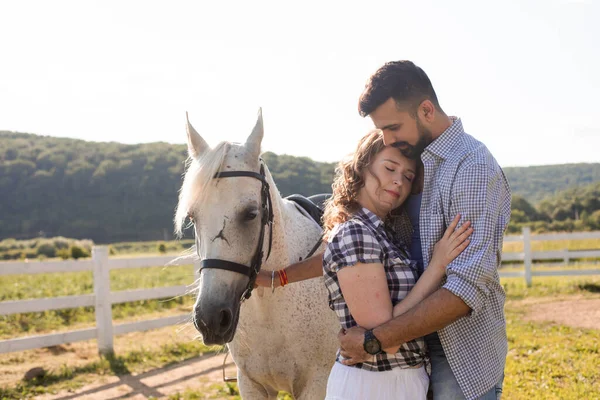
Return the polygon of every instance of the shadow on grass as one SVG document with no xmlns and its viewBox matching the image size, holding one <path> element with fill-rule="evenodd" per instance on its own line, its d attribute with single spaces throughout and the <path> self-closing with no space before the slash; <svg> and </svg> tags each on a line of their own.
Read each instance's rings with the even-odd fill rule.
<svg viewBox="0 0 600 400">
<path fill-rule="evenodd" d="M 58 371 L 47 371 L 44 375 L 36 377 L 28 381 L 22 381 L 13 388 L 0 388 L 0 399 L 21 399 L 25 396 L 45 393 L 48 386 L 59 383 L 69 381 L 80 375 L 89 374 L 109 374 L 109 371 L 118 376 L 131 374 L 126 365 L 127 360 L 123 357 L 115 356 L 113 353 L 106 356 L 101 356 L 99 360 L 83 366 L 75 367 L 70 367 L 64 364 Z"/>
<path fill-rule="evenodd" d="M 161 354 L 155 354 L 143 350 L 130 352 L 123 356 L 112 354 L 101 356 L 98 360 L 86 365 L 77 367 L 62 366 L 59 370 L 46 372 L 46 374 L 28 381 L 21 381 L 16 386 L 0 388 L 0 399 L 7 400 L 29 398 L 46 393 L 50 391 L 69 389 L 71 393 L 86 383 L 75 378 L 88 374 L 103 375 L 107 376 L 111 375 L 118 377 L 118 381 L 104 385 L 98 388 L 90 389 L 84 393 L 67 394 L 59 399 L 64 400 L 77 399 L 80 395 L 94 393 L 122 385 L 128 385 L 132 391 L 128 396 L 137 393 L 142 394 L 146 397 L 160 398 L 165 396 L 157 390 L 163 385 L 169 385 L 166 383 L 153 387 L 143 383 L 142 379 L 159 374 L 167 370 L 190 364 L 216 355 L 218 351 L 210 351 L 205 353 L 193 350 L 194 346 L 178 344 L 173 346 L 163 346 Z M 140 364 L 144 364 L 154 357 L 164 356 L 167 354 L 177 357 L 176 361 L 165 359 L 162 365 L 141 374 L 133 375 L 130 368 Z M 190 376 L 176 379 L 176 381 L 183 380 L 210 372 L 209 370 L 196 372 Z"/>
<path fill-rule="evenodd" d="M 579 284 L 578 287 L 581 290 L 586 291 L 592 293 L 600 293 L 600 284 L 592 283 L 585 283 L 583 284 Z"/>
<path fill-rule="evenodd" d="M 23 382 L 24 385 L 29 386 L 47 386 L 59 382 L 72 379 L 78 375 L 90 373 L 107 373 L 110 371 L 116 375 L 120 375 L 129 374 L 130 372 L 126 365 L 126 361 L 124 357 L 115 356 L 113 353 L 105 356 L 101 356 L 99 360 L 83 366 L 75 367 L 70 367 L 63 365 L 60 370 L 47 372 L 43 376 L 37 377 L 27 382 Z"/>
</svg>

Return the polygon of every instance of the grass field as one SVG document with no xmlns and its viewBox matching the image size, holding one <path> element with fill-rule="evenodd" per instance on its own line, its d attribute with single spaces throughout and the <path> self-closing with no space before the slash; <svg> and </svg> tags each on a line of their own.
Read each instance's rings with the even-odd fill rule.
<svg viewBox="0 0 600 400">
<path fill-rule="evenodd" d="M 527 315 L 538 304 L 555 300 L 576 299 L 580 300 L 600 298 L 600 275 L 584 277 L 534 277 L 532 288 L 527 288 L 523 278 L 501 279 L 507 295 L 506 313 L 509 344 L 504 391 L 506 399 L 600 399 L 600 330 L 569 327 L 549 322 L 531 322 Z M 120 338 L 116 338 L 116 356 L 110 359 L 97 357 L 94 350 L 95 341 L 86 344 L 89 354 L 73 364 L 67 362 L 53 367 L 45 377 L 31 382 L 4 380 L 0 390 L 0 399 L 19 399 L 66 389 L 72 390 L 104 376 L 119 375 L 144 371 L 195 357 L 203 353 L 217 351 L 217 348 L 207 348 L 197 341 L 192 341 L 193 333 L 161 342 L 160 336 L 148 343 L 133 338 L 126 344 L 118 345 Z M 93 293 L 91 271 L 65 274 L 16 275 L 0 277 L 0 301 Z M 5 316 L 0 317 L 0 339 L 94 326 L 94 313 L 92 308 L 71 309 Z M 192 266 L 175 266 L 117 270 L 111 272 L 111 291 L 189 284 L 194 280 Z M 150 318 L 191 311 L 193 296 L 183 296 L 177 299 L 140 301 L 113 306 L 113 316 L 116 322 Z M 171 396 L 172 399 L 238 398 L 235 386 L 217 382 L 209 393 L 190 389 Z M 43 357 L 52 358 L 52 352 L 46 349 L 0 355 L 0 370 L 8 371 L 28 362 Z M 577 241 L 582 243 L 564 243 L 570 248 L 600 248 L 600 241 Z M 573 268 L 599 268 L 594 263 Z M 551 250 L 543 242 L 537 250 Z M 150 333 L 138 338 L 149 338 Z"/>
<path fill-rule="evenodd" d="M 532 240 L 531 244 L 532 251 L 554 251 L 567 249 L 570 250 L 600 250 L 600 239 L 582 239 L 580 240 L 564 240 L 540 241 Z M 523 242 L 506 242 L 503 247 L 503 252 L 523 252 Z"/>
<path fill-rule="evenodd" d="M 505 374 L 503 398 L 514 400 L 561 400 L 600 399 L 600 330 L 572 328 L 551 323 L 533 323 L 527 321 L 526 316 L 530 308 L 535 306 L 537 300 L 580 298 L 600 298 L 600 277 L 575 278 L 546 277 L 537 279 L 531 288 L 526 287 L 523 280 L 515 278 L 501 279 L 507 294 L 506 316 L 509 347 Z M 174 399 L 189 400 L 206 398 L 202 392 L 189 390 L 172 397 Z M 222 384 L 221 392 L 224 399 L 239 400 L 235 386 Z M 530 300 L 528 305 L 523 304 L 523 299 Z M 282 393 L 280 399 L 287 398 Z"/>
<path fill-rule="evenodd" d="M 547 277 L 535 278 L 532 288 L 527 288 L 521 278 L 501 279 L 508 298 L 506 310 L 509 351 L 505 373 L 505 399 L 600 399 L 600 330 L 573 328 L 547 322 L 543 323 L 528 322 L 526 316 L 531 309 L 541 302 L 573 298 L 582 299 L 600 298 L 600 276 L 583 278 Z"/>
</svg>

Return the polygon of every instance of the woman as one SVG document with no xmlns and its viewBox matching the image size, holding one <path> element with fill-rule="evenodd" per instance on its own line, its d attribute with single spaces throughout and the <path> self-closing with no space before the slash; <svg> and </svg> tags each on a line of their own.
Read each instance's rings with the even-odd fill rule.
<svg viewBox="0 0 600 400">
<path fill-rule="evenodd" d="M 398 149 L 384 146 L 381 131 L 373 131 L 361 139 L 352 158 L 341 162 L 336 170 L 332 197 L 327 204 L 324 217 L 325 235 L 328 243 L 323 258 L 323 270 L 329 295 L 329 304 L 338 316 L 343 330 L 358 325 L 367 329 L 371 329 L 408 310 L 439 287 L 445 274 L 445 267 L 469 244 L 468 237 L 472 231 L 468 222 L 455 230 L 461 216 L 456 217 L 436 246 L 427 269 L 420 278 L 416 263 L 410 260 L 407 250 L 400 244 L 394 241 L 388 225 L 392 210 L 398 210 L 410 193 L 417 171 L 416 162 L 403 156 Z M 404 344 L 399 348 L 381 350 L 374 346 L 371 350 L 374 355 L 372 361 L 352 366 L 341 365 L 339 352 L 329 377 L 326 400 L 343 399 L 426 399 L 429 380 L 425 370 L 426 350 L 423 337 Z"/>
</svg>

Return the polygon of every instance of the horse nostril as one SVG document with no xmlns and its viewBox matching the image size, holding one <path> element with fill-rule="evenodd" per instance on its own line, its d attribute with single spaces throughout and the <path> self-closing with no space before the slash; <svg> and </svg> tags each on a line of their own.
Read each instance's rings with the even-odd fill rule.
<svg viewBox="0 0 600 400">
<path fill-rule="evenodd" d="M 201 325 L 200 320 L 201 316 L 199 312 L 195 312 L 192 321 L 193 319 L 193 323 L 197 331 L 201 332 Z"/>
<path fill-rule="evenodd" d="M 219 325 L 221 329 L 222 333 L 228 330 L 231 325 L 232 319 L 232 314 L 230 310 L 228 309 L 221 310 L 220 317 Z"/>
</svg>

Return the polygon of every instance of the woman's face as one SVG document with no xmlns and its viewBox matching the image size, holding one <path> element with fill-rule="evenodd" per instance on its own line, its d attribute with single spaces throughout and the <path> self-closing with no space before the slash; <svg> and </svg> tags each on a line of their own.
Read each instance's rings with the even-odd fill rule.
<svg viewBox="0 0 600 400">
<path fill-rule="evenodd" d="M 387 146 L 375 156 L 370 166 L 368 166 L 364 172 L 364 178 L 365 184 L 360 190 L 358 196 L 358 202 L 361 206 L 370 210 L 383 219 L 389 212 L 398 207 L 405 201 L 411 191 L 412 183 L 416 176 L 416 161 L 405 157 L 398 149 Z"/>
</svg>

